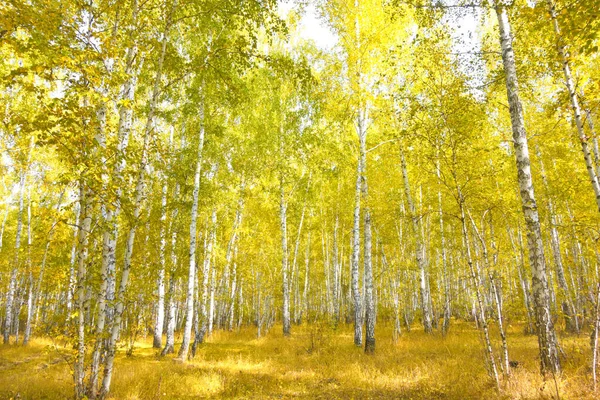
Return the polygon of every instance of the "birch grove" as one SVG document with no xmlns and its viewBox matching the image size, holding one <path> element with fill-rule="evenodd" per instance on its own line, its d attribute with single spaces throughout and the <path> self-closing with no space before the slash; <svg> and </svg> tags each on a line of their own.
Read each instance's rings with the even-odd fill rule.
<svg viewBox="0 0 600 400">
<path fill-rule="evenodd" d="M 571 392 L 567 382 L 574 373 L 586 375 L 585 393 L 596 393 L 600 336 L 600 154 L 596 129 L 599 110 L 599 26 L 596 1 L 433 1 L 317 0 L 308 2 L 160 0 L 29 2 L 19 0 L 0 6 L 0 200 L 0 321 L 4 347 L 28 351 L 46 340 L 61 347 L 72 378 L 71 398 L 108 400 L 122 383 L 127 358 L 152 352 L 157 366 L 177 359 L 177 368 L 198 368 L 217 344 L 252 331 L 252 347 L 277 339 L 278 352 L 336 359 L 327 349 L 334 336 L 356 354 L 358 366 L 376 361 L 388 348 L 412 348 L 415 339 L 435 348 L 474 331 L 478 365 L 496 395 L 513 398 L 516 383 L 533 365 L 544 389 Z M 576 352 L 571 344 L 585 337 L 585 350 Z M 369 397 L 369 393 L 341 393 L 331 397 Z M 446 358 L 470 351 L 447 347 Z M 250 352 L 235 338 L 240 355 Z M 393 391 L 379 397 L 401 396 Z"/>
</svg>

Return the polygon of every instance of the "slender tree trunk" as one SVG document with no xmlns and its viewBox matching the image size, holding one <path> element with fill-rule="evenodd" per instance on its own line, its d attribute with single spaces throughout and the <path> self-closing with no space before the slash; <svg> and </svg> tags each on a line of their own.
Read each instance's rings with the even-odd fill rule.
<svg viewBox="0 0 600 400">
<path fill-rule="evenodd" d="M 303 314 L 305 314 L 308 320 L 308 313 L 309 307 L 308 298 L 309 284 L 309 280 L 310 250 L 310 246 L 311 232 L 309 231 L 307 235 L 306 249 L 305 254 L 305 266 L 304 283 L 303 292 L 302 311 L 300 315 L 300 324 L 302 319 Z"/>
<path fill-rule="evenodd" d="M 560 239 L 557 227 L 556 213 L 554 208 L 554 204 L 550 195 L 546 172 L 539 147 L 537 147 L 537 154 L 539 159 L 542 181 L 548 198 L 547 202 L 550 227 L 550 238 L 556 273 L 559 288 L 560 298 L 562 302 L 561 306 L 565 321 L 566 329 L 571 332 L 578 332 L 577 316 L 575 314 L 567 281 L 565 276 L 560 246 Z"/>
<path fill-rule="evenodd" d="M 411 193 L 406 162 L 403 149 L 400 150 L 402 172 L 404 181 L 405 193 L 411 216 L 412 226 L 415 239 L 415 249 L 417 265 L 419 269 L 419 277 L 421 308 L 422 312 L 424 329 L 427 334 L 432 332 L 431 312 L 429 306 L 430 302 L 430 298 L 427 269 L 425 257 L 425 248 L 421 234 L 422 230 L 421 225 L 421 220 L 417 214 L 415 205 Z"/>
<path fill-rule="evenodd" d="M 476 295 L 477 306 L 478 310 L 477 319 L 482 328 L 485 342 L 485 347 L 488 371 L 495 382 L 497 390 L 500 388 L 500 383 L 499 376 L 489 332 L 489 328 L 485 311 L 484 300 L 481 293 L 480 288 L 483 287 L 481 280 L 481 276 L 479 273 L 479 267 L 474 267 L 471 252 L 471 247 L 464 208 L 464 199 L 459 188 L 458 195 L 463 237 L 467 262 Z"/>
<path fill-rule="evenodd" d="M 535 307 L 536 325 L 538 337 L 541 368 L 542 374 L 560 372 L 560 362 L 558 356 L 558 345 L 550 312 L 549 295 L 547 278 L 540 225 L 532 180 L 529 154 L 522 107 L 518 92 L 518 82 L 514 52 L 512 46 L 512 39 L 510 25 L 505 7 L 498 2 L 495 8 L 499 23 L 500 38 L 509 106 L 513 131 L 513 136 L 522 206 L 527 228 L 527 234 L 532 277 L 533 298 Z"/>
<path fill-rule="evenodd" d="M 365 348 L 365 353 L 370 354 L 374 353 L 375 349 L 375 334 L 376 312 L 374 299 L 373 278 L 372 251 L 371 215 L 369 207 L 365 207 L 364 216 L 365 214 L 364 229 L 364 263 L 365 285 L 365 323 L 366 327 Z"/>
<path fill-rule="evenodd" d="M 19 268 L 19 258 L 21 243 L 21 234 L 23 222 L 24 193 L 26 178 L 26 171 L 21 172 L 19 191 L 19 207 L 17 219 L 17 224 L 15 246 L 15 250 L 9 281 L 8 291 L 6 296 L 5 311 L 5 321 L 3 335 L 3 340 L 4 344 L 9 344 L 13 316 L 13 309 L 16 297 L 17 287 L 17 276 Z M 18 320 L 18 314 L 14 317 Z"/>
<path fill-rule="evenodd" d="M 33 317 L 37 315 L 38 302 L 44 275 L 49 249 L 54 236 L 55 229 L 59 221 L 57 216 L 50 229 L 46 242 L 44 253 L 43 255 L 39 273 L 36 281 L 31 286 L 26 325 L 23 341 L 23 345 L 26 345 L 29 341 L 34 322 Z M 57 204 L 56 209 L 57 215 L 60 211 L 62 201 L 65 191 L 63 190 L 60 195 Z M 31 247 L 31 243 L 30 214 L 29 219 L 28 237 L 29 247 Z"/>
<path fill-rule="evenodd" d="M 200 301 L 200 311 L 197 323 L 199 323 L 199 329 L 196 330 L 196 335 L 192 349 L 192 355 L 195 356 L 197 346 L 203 343 L 207 332 L 209 328 L 209 323 L 210 315 L 208 307 L 209 305 L 209 291 L 211 268 L 214 270 L 213 259 L 213 251 L 216 239 L 217 216 L 216 209 L 213 209 L 211 216 L 211 226 L 205 246 L 205 255 L 203 264 L 202 279 L 202 295 Z"/>
<path fill-rule="evenodd" d="M 194 180 L 193 199 L 190 224 L 190 240 L 188 281 L 188 285 L 186 299 L 186 320 L 183 335 L 183 340 L 179 351 L 178 358 L 182 361 L 186 361 L 188 354 L 192 331 L 194 308 L 194 293 L 196 274 L 196 254 L 198 206 L 201 171 L 205 130 L 205 120 L 204 99 L 200 98 L 199 111 L 200 123 Z"/>
<path fill-rule="evenodd" d="M 174 334 L 176 323 L 176 319 L 177 305 L 175 297 L 176 285 L 177 279 L 175 275 L 177 268 L 177 245 L 178 231 L 175 225 L 179 210 L 178 207 L 174 207 L 171 214 L 170 223 L 171 240 L 170 259 L 171 263 L 170 268 L 170 272 L 169 287 L 167 297 L 167 324 L 166 341 L 165 346 L 161 353 L 161 357 L 174 352 Z M 174 202 L 175 204 L 179 196 L 180 185 L 176 182 L 173 197 Z"/>
<path fill-rule="evenodd" d="M 165 297 L 165 275 L 166 257 L 165 253 L 166 247 L 166 227 L 167 205 L 167 192 L 168 194 L 167 180 L 165 176 L 163 176 L 163 181 L 161 201 L 160 234 L 159 263 L 160 264 L 157 279 L 157 293 L 156 316 L 154 323 L 153 348 L 162 348 L 162 338 L 164 322 L 164 315 L 165 307 L 164 303 Z"/>
<path fill-rule="evenodd" d="M 215 300 L 216 278 L 216 264 L 214 258 L 214 253 L 211 253 L 211 257 L 213 261 L 211 262 L 212 268 L 211 267 L 210 288 L 210 295 L 208 316 L 207 320 L 208 324 L 207 332 L 208 336 L 212 335 L 214 319 L 215 309 Z"/>
<path fill-rule="evenodd" d="M 588 145 L 588 138 L 584 131 L 582 116 L 582 111 L 580 107 L 571 72 L 569 61 L 569 55 L 561 33 L 557 18 L 557 14 L 553 0 L 547 0 L 557 41 L 557 49 L 562 60 L 562 65 L 565 79 L 565 83 L 568 90 L 574 117 L 583 153 L 586 166 L 591 184 L 595 195 L 597 207 L 600 213 L 600 186 Z"/>
<path fill-rule="evenodd" d="M 75 205 L 75 214 L 76 214 L 74 227 L 73 232 L 73 242 L 71 247 L 71 251 L 69 275 L 69 279 L 67 293 L 67 310 L 66 325 L 70 325 L 72 307 L 73 305 L 73 299 L 75 294 L 76 282 L 76 271 L 75 266 L 77 254 L 78 230 L 79 225 L 80 221 L 81 207 L 79 201 Z"/>
<path fill-rule="evenodd" d="M 238 278 L 237 269 L 237 252 L 238 246 L 237 242 L 242 221 L 244 206 L 244 192 L 245 184 L 242 178 L 242 182 L 240 185 L 240 191 L 234 224 L 232 236 L 228 245 L 227 260 L 227 264 L 232 264 L 233 266 L 231 288 L 229 296 L 228 327 L 229 331 L 233 330 L 236 297 L 237 291 L 237 282 Z"/>
<path fill-rule="evenodd" d="M 363 172 L 364 165 L 363 164 L 362 151 L 364 131 L 362 116 L 359 115 L 357 121 L 357 132 L 361 149 L 357 161 L 357 174 L 355 190 L 355 203 L 353 219 L 353 236 L 351 262 L 351 281 L 354 312 L 354 344 L 357 346 L 362 346 L 362 328 L 363 314 L 362 307 L 362 297 L 360 292 L 359 281 L 360 240 L 360 224 L 361 202 L 361 196 Z"/>
<path fill-rule="evenodd" d="M 442 196 L 441 187 L 438 190 L 438 209 L 439 215 L 440 237 L 440 253 L 443 277 L 442 276 L 444 292 L 444 306 L 442 330 L 442 335 L 446 335 L 449 329 L 450 325 L 451 312 L 449 283 L 448 279 L 447 264 L 447 257 L 445 236 L 444 227 L 444 218 Z M 439 159 L 436 162 L 436 172 L 438 180 L 441 186 L 441 170 L 439 163 Z"/>
<path fill-rule="evenodd" d="M 360 148 L 362 163 L 362 196 L 365 202 L 364 213 L 364 270 L 365 292 L 365 323 L 366 327 L 365 346 L 365 353 L 369 354 L 373 354 L 375 350 L 375 335 L 376 313 L 374 298 L 373 277 L 372 248 L 372 239 L 371 216 L 368 195 L 368 187 L 366 171 L 367 162 L 366 157 L 366 132 L 364 132 L 361 138 Z"/>
<path fill-rule="evenodd" d="M 115 165 L 111 177 L 116 189 L 116 196 L 114 204 L 104 205 L 104 216 L 105 230 L 103 234 L 103 250 L 101 270 L 101 287 L 98 297 L 98 313 L 96 327 L 97 352 L 102 351 L 102 347 L 106 340 L 106 336 L 110 334 L 105 332 L 105 325 L 111 325 L 115 299 L 116 285 L 116 250 L 119 230 L 118 221 L 121 210 L 121 205 L 123 180 L 122 176 L 126 166 L 126 154 L 131 134 L 133 119 L 133 105 L 137 83 L 137 77 L 135 61 L 138 54 L 138 48 L 133 37 L 137 28 L 138 6 L 138 0 L 132 0 L 132 12 L 131 23 L 127 29 L 129 38 L 133 43 L 126 49 L 124 74 L 127 78 L 121 88 L 119 105 L 118 140 Z M 99 353 L 93 357 L 90 387 L 90 397 L 95 398 L 97 385 L 95 381 L 98 377 L 99 359 Z M 99 129 L 103 129 L 106 117 L 106 104 L 102 104 L 98 113 Z M 109 182 L 106 175 L 104 179 L 106 186 Z M 104 134 L 100 131 L 99 138 L 103 138 Z"/>
<path fill-rule="evenodd" d="M 92 213 L 91 192 L 89 188 L 86 188 L 83 177 L 80 183 L 79 205 L 80 203 L 80 217 L 81 225 L 78 229 L 77 282 L 77 289 L 75 297 L 75 301 L 77 309 L 77 354 L 74 366 L 74 370 L 75 394 L 77 399 L 82 399 L 86 398 L 84 381 L 85 379 L 85 349 L 86 351 L 85 338 L 86 304 L 86 262 L 88 254 L 89 237 L 92 219 Z"/>
<path fill-rule="evenodd" d="M 592 357 L 592 369 L 593 385 L 594 393 L 597 389 L 597 372 L 599 361 L 599 353 L 600 319 L 600 284 L 598 284 L 596 289 L 597 293 L 596 295 L 595 314 L 594 324 L 591 337 Z"/>
<path fill-rule="evenodd" d="M 174 0 L 168 12 L 163 34 L 161 51 L 155 76 L 143 138 L 142 151 L 135 190 L 133 217 L 127 238 L 122 271 L 119 286 L 115 298 L 115 303 L 113 319 L 110 329 L 106 349 L 106 356 L 104 362 L 104 374 L 99 396 L 103 399 L 107 397 L 109 392 L 112 378 L 114 360 L 116 353 L 116 347 L 120 332 L 122 317 L 126 302 L 125 295 L 128 283 L 131 266 L 135 237 L 142 209 L 146 184 L 146 172 L 149 163 L 148 158 L 149 146 L 154 128 L 154 115 L 156 111 L 160 94 L 160 87 L 168 37 L 175 5 Z M 91 389 L 91 393 L 95 394 L 95 383 Z M 137 3 L 134 3 L 134 12 L 137 13 Z M 109 287 L 107 294 L 110 290 L 110 271 L 108 271 L 109 277 Z M 110 301 L 108 293 L 106 298 Z"/>
<path fill-rule="evenodd" d="M 290 336 L 290 299 L 288 275 L 288 255 L 287 232 L 287 205 L 285 199 L 283 176 L 282 174 L 280 177 L 280 219 L 282 255 L 282 276 L 283 298 L 283 308 L 282 312 L 283 324 L 283 332 L 284 336 Z"/>
<path fill-rule="evenodd" d="M 153 124 L 153 113 L 158 96 L 158 82 L 160 78 L 160 72 L 158 72 L 157 80 L 151 104 L 151 108 L 145 131 L 141 158 L 135 191 L 134 202 L 133 218 L 127 238 L 123 267 L 114 310 L 114 320 L 112 324 L 106 350 L 106 358 L 104 364 L 104 375 L 100 392 L 101 399 L 107 398 L 110 388 L 117 342 L 120 333 L 122 317 L 125 306 L 125 293 L 127 288 L 134 246 L 135 236 L 141 213 L 145 187 L 145 173 L 148 166 L 148 150 Z M 164 56 L 164 51 L 161 60 Z"/>
<path fill-rule="evenodd" d="M 336 214 L 334 229 L 333 240 L 333 283 L 332 287 L 333 291 L 333 312 L 334 328 L 337 328 L 339 321 L 340 308 L 339 299 L 338 283 L 339 279 L 339 274 L 338 241 L 338 234 L 339 216 Z"/>
</svg>

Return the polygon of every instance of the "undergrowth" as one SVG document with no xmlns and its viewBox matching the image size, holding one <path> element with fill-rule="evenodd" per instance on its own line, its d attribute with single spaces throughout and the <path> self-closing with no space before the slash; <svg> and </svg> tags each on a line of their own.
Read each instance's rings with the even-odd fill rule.
<svg viewBox="0 0 600 400">
<path fill-rule="evenodd" d="M 502 388 L 498 393 L 486 372 L 478 332 L 469 324 L 455 322 L 446 337 L 437 334 L 426 335 L 417 329 L 404 333 L 394 345 L 391 326 L 378 326 L 376 355 L 365 355 L 362 349 L 353 345 L 353 327 L 341 325 L 334 331 L 327 323 L 292 327 L 292 337 L 283 337 L 280 327 L 276 326 L 265 336 L 257 339 L 255 330 L 247 327 L 240 332 L 215 332 L 199 350 L 195 358 L 186 364 L 175 362 L 172 356 L 162 357 L 151 347 L 152 337 L 143 338 L 135 343 L 130 356 L 125 355 L 127 348 L 122 348 L 117 360 L 111 395 L 115 399 L 144 399 L 248 398 L 363 399 L 589 399 L 596 398 L 590 387 L 589 341 L 586 336 L 561 338 L 561 344 L 568 357 L 563 362 L 565 371 L 562 376 L 544 381 L 538 373 L 536 337 L 522 334 L 521 327 L 509 327 L 510 358 L 516 366 L 509 378 L 503 379 Z M 73 351 L 69 342 L 58 339 L 38 338 L 28 346 L 0 346 L 0 399 L 71 399 L 73 390 L 71 366 Z"/>
</svg>

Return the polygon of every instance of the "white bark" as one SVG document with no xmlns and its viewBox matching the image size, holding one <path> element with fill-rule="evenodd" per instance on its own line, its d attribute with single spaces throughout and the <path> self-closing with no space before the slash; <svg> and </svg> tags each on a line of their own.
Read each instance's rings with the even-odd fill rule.
<svg viewBox="0 0 600 400">
<path fill-rule="evenodd" d="M 558 346 L 550 311 L 548 284 L 543 249 L 540 226 L 531 173 L 530 160 L 522 106 L 518 92 L 518 82 L 514 52 L 512 46 L 512 38 L 510 25 L 505 7 L 501 4 L 496 4 L 496 12 L 499 24 L 500 38 L 510 113 L 511 119 L 520 193 L 522 202 L 522 206 L 527 228 L 527 235 L 532 276 L 532 287 L 536 318 L 536 325 L 538 337 L 541 367 L 542 373 L 557 373 L 561 371 L 558 355 Z"/>
<path fill-rule="evenodd" d="M 10 274 L 8 291 L 6 296 L 5 311 L 5 321 L 3 335 L 3 340 L 4 344 L 9 344 L 12 325 L 13 310 L 17 288 L 17 277 L 19 266 L 19 256 L 21 244 L 21 235 L 23 222 L 24 192 L 26 177 L 26 171 L 21 172 L 19 191 L 19 207 L 17 219 L 17 224 L 15 246 L 15 251 Z"/>
<path fill-rule="evenodd" d="M 86 398 L 84 381 L 85 377 L 85 368 L 84 368 L 86 344 L 85 345 L 86 296 L 86 263 L 88 252 L 89 237 L 92 219 L 92 214 L 91 191 L 85 187 L 85 183 L 82 178 L 80 185 L 80 193 L 79 197 L 80 209 L 80 217 L 81 225 L 78 230 L 77 280 L 77 288 L 75 301 L 78 313 L 77 320 L 77 356 L 75 361 L 74 370 L 75 391 L 77 400 Z"/>
<path fill-rule="evenodd" d="M 425 247 L 423 243 L 422 233 L 421 220 L 417 214 L 416 207 L 412 197 L 406 162 L 403 150 L 400 150 L 401 162 L 401 167 L 403 176 L 405 193 L 409 209 L 415 241 L 415 250 L 417 265 L 419 269 L 419 281 L 421 308 L 425 333 L 432 333 L 432 328 L 430 302 L 430 297 L 428 281 L 428 275 L 425 254 Z"/>
<path fill-rule="evenodd" d="M 351 283 L 354 313 L 354 343 L 357 347 L 362 345 L 362 324 L 363 320 L 362 305 L 362 298 L 359 285 L 359 270 L 360 248 L 360 222 L 361 200 L 361 192 L 363 173 L 363 160 L 362 153 L 364 130 L 363 126 L 364 122 L 360 114 L 357 118 L 357 132 L 359 139 L 359 145 L 361 149 L 357 159 L 357 174 L 355 188 L 355 201 L 353 219 L 353 236 L 351 262 Z"/>
<path fill-rule="evenodd" d="M 178 358 L 183 362 L 187 359 L 191 337 L 194 309 L 194 293 L 196 274 L 196 257 L 198 205 L 203 151 L 205 130 L 204 99 L 202 96 L 199 106 L 199 115 L 200 121 L 194 180 L 193 199 L 189 232 L 190 232 L 190 239 L 188 281 L 188 285 L 186 297 L 186 320 L 183 335 L 183 339 L 181 347 L 178 354 Z M 201 96 L 205 95 L 201 92 Z"/>
<path fill-rule="evenodd" d="M 58 224 L 58 214 L 62 205 L 62 201 L 64 194 L 64 189 L 60 195 L 56 207 L 57 216 L 52 225 L 48 234 L 44 252 L 40 266 L 40 270 L 36 281 L 31 283 L 30 295 L 28 302 L 28 309 L 26 325 L 23 341 L 24 346 L 28 343 L 34 323 L 33 318 L 37 313 L 38 302 L 44 275 L 49 249 L 54 236 L 55 229 Z M 28 243 L 30 248 L 32 243 L 31 232 L 30 210 L 28 210 Z"/>
<path fill-rule="evenodd" d="M 569 55 L 561 33 L 557 18 L 557 14 L 553 0 L 547 0 L 557 40 L 557 48 L 562 61 L 562 65 L 565 79 L 565 83 L 568 90 L 574 117 L 585 162 L 591 184 L 595 195 L 597 207 L 600 213 L 600 186 L 590 151 L 588 145 L 588 139 L 585 133 L 583 124 L 581 107 L 580 107 L 569 63 Z"/>
<path fill-rule="evenodd" d="M 283 302 L 282 319 L 283 317 L 283 332 L 284 336 L 289 336 L 291 327 L 290 320 L 290 296 L 288 276 L 289 269 L 288 262 L 287 230 L 287 206 L 285 198 L 283 177 L 281 174 L 280 179 L 280 218 L 281 238 L 282 260 L 282 280 Z"/>
<path fill-rule="evenodd" d="M 106 398 L 109 392 L 112 378 L 114 360 L 116 353 L 116 344 L 120 333 L 122 317 L 125 305 L 125 293 L 127 288 L 133 253 L 136 232 L 142 209 L 146 183 L 146 172 L 149 163 L 148 158 L 149 146 L 154 127 L 154 117 L 159 99 L 163 65 L 166 53 L 166 48 L 172 15 L 175 5 L 173 1 L 172 7 L 167 16 L 162 41 L 162 47 L 155 76 L 143 138 L 142 151 L 134 197 L 133 219 L 128 233 L 121 278 L 117 294 L 113 320 L 108 340 L 104 365 L 104 374 L 100 394 L 100 398 Z M 133 11 L 137 13 L 137 2 Z M 92 386 L 92 393 L 96 387 Z"/>
<path fill-rule="evenodd" d="M 168 185 L 166 177 L 163 173 L 163 180 L 161 202 L 160 233 L 159 262 L 159 269 L 157 279 L 157 293 L 156 316 L 154 323 L 153 348 L 162 348 L 162 336 L 164 323 L 165 299 L 165 277 L 166 257 L 165 253 L 166 247 L 166 226 L 167 204 L 167 199 Z"/>
</svg>

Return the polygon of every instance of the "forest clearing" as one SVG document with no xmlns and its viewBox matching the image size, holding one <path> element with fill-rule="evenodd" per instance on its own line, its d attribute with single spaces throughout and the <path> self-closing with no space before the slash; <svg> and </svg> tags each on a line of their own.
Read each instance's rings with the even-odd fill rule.
<svg viewBox="0 0 600 400">
<path fill-rule="evenodd" d="M 600 0 L 10 0 L 0 5 L 0 398 L 103 400 L 107 399 L 212 398 L 590 399 L 600 397 L 600 149 L 597 129 L 600 112 Z"/>
<path fill-rule="evenodd" d="M 208 398 L 273 399 L 277 398 L 332 399 L 590 399 L 597 398 L 591 388 L 584 365 L 590 349 L 586 337 L 565 337 L 561 342 L 570 356 L 565 363 L 563 376 L 556 381 L 543 381 L 535 361 L 537 344 L 534 335 L 523 335 L 523 326 L 510 327 L 511 359 L 522 360 L 499 392 L 489 379 L 482 360 L 484 356 L 476 329 L 470 324 L 459 322 L 445 338 L 429 335 L 414 329 L 393 343 L 391 326 L 377 327 L 376 334 L 380 339 L 377 353 L 371 357 L 352 344 L 352 326 L 341 326 L 335 331 L 323 324 L 298 327 L 291 338 L 284 338 L 278 324 L 264 337 L 256 339 L 256 330 L 246 328 L 239 332 L 217 332 L 189 363 L 183 364 L 170 357 L 159 357 L 150 337 L 136 343 L 133 354 L 126 356 L 124 348 L 118 358 L 110 399 L 183 399 Z M 66 338 L 51 341 L 47 339 L 34 340 L 26 349 L 0 347 L 0 397 L 31 399 L 65 399 L 72 395 L 71 351 L 62 347 Z"/>
</svg>

